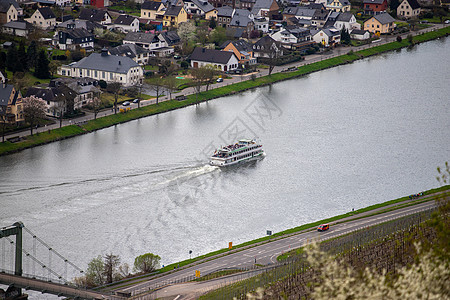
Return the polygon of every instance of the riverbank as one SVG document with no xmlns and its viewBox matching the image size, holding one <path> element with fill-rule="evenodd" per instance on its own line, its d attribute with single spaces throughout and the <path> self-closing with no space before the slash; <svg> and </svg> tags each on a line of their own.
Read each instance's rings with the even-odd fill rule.
<svg viewBox="0 0 450 300">
<path fill-rule="evenodd" d="M 264 76 L 217 88 L 207 92 L 203 92 L 198 95 L 198 100 L 196 94 L 188 95 L 186 100 L 182 101 L 178 101 L 172 100 L 161 102 L 157 105 L 147 105 L 122 114 L 105 116 L 96 120 L 92 120 L 82 124 L 66 126 L 62 128 L 43 132 L 33 136 L 27 136 L 22 141 L 15 143 L 8 142 L 0 144 L 0 155 L 19 151 L 24 149 L 94 131 L 100 129 L 132 120 L 168 111 L 216 98 L 236 93 L 250 89 L 301 76 L 317 71 L 352 62 L 356 60 L 381 53 L 407 47 L 411 44 L 406 39 L 401 42 L 394 42 L 365 49 L 326 59 L 298 67 L 295 71 L 275 73 L 269 76 Z M 434 39 L 450 34 L 450 28 L 448 27 L 434 31 L 425 33 L 414 37 L 413 42 L 418 43 Z"/>
</svg>

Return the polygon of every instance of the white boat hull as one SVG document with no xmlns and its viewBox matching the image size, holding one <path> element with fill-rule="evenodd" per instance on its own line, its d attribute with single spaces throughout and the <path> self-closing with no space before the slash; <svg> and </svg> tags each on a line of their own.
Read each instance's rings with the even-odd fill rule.
<svg viewBox="0 0 450 300">
<path fill-rule="evenodd" d="M 256 155 L 249 157 L 245 157 L 245 158 L 228 161 L 225 159 L 214 158 L 210 161 L 210 165 L 214 166 L 225 167 L 235 165 L 241 163 L 253 161 L 263 159 L 265 156 L 265 151 L 256 154 Z"/>
</svg>

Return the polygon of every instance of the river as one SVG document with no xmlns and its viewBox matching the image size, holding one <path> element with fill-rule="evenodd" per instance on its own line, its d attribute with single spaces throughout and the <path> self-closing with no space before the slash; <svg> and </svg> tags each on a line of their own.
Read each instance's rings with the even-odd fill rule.
<svg viewBox="0 0 450 300">
<path fill-rule="evenodd" d="M 438 186 L 436 168 L 450 159 L 450 54 L 450 39 L 446 38 L 418 45 L 413 48 L 381 55 L 254 90 L 116 126 L 85 135 L 27 150 L 0 158 L 0 227 L 19 221 L 59 252 L 85 270 L 90 260 L 100 254 L 112 253 L 120 255 L 121 261 L 132 265 L 136 256 L 149 252 L 161 255 L 161 264 L 167 264 L 189 258 L 189 249 L 195 256 L 228 246 L 228 241 L 237 244 L 266 235 L 266 230 L 279 231 Z M 231 142 L 238 137 L 258 138 L 264 146 L 267 156 L 261 161 L 224 169 L 209 166 L 207 157 L 219 146 Z"/>
</svg>

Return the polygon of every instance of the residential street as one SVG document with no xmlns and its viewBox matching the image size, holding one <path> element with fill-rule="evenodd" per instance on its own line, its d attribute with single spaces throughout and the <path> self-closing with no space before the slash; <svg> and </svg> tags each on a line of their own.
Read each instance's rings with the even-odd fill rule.
<svg viewBox="0 0 450 300">
<path fill-rule="evenodd" d="M 286 71 L 292 67 L 298 67 L 313 63 L 322 60 L 342 55 L 350 51 L 357 51 L 384 44 L 392 42 L 396 40 L 397 36 L 382 36 L 380 42 L 370 44 L 357 47 L 339 47 L 323 54 L 317 54 L 305 56 L 305 60 L 281 66 L 276 66 L 272 73 L 276 73 Z M 231 79 L 226 79 L 221 83 L 215 83 L 209 88 L 212 89 L 251 79 L 251 74 L 246 74 L 244 75 L 233 75 Z M 83 123 L 93 119 L 95 114 L 87 112 L 85 116 L 68 120 L 63 120 L 63 126 Z M 43 126 L 33 130 L 33 133 L 41 133 L 53 129 L 59 128 L 59 121 L 55 120 L 55 124 Z M 14 137 L 22 137 L 30 135 L 30 130 L 28 129 L 23 131 L 5 135 L 5 140 Z M 428 28 L 413 33 L 414 35 L 418 35 L 422 33 L 449 26 L 449 24 L 440 24 L 438 25 L 433 25 Z M 195 93 L 195 89 L 191 87 L 183 90 L 178 93 L 172 95 L 172 97 L 183 95 L 190 95 Z M 107 109 L 100 112 L 96 117 L 101 117 L 113 114 L 115 110 Z M 256 76 L 259 77 L 268 75 L 268 69 L 259 69 Z M 144 106 L 156 103 L 156 99 L 147 100 L 141 101 L 141 106 Z M 160 102 L 169 100 L 170 96 L 164 96 L 159 99 Z M 409 33 L 401 34 L 402 39 L 406 39 Z M 132 109 L 137 108 L 138 104 L 131 104 Z"/>
</svg>

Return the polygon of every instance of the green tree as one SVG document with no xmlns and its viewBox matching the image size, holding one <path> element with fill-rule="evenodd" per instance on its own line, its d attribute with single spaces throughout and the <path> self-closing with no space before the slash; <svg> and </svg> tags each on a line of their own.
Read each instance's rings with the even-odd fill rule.
<svg viewBox="0 0 450 300">
<path fill-rule="evenodd" d="M 103 260 L 101 256 L 100 255 L 90 261 L 86 272 L 86 282 L 88 286 L 97 286 L 101 285 L 105 282 L 104 271 L 105 268 Z"/>
<path fill-rule="evenodd" d="M 45 50 L 41 50 L 39 53 L 36 66 L 34 75 L 38 78 L 43 79 L 45 79 L 50 78 L 49 65 L 49 61 L 46 54 Z"/>
<path fill-rule="evenodd" d="M 346 44 L 350 44 L 351 40 L 350 34 L 346 28 L 345 26 L 344 26 L 341 31 L 341 43 Z"/>
<path fill-rule="evenodd" d="M 36 66 L 38 54 L 36 42 L 32 40 L 27 50 L 27 58 L 26 62 L 27 62 L 28 69 L 34 69 Z"/>
<path fill-rule="evenodd" d="M 217 27 L 210 33 L 209 37 L 209 41 L 217 46 L 221 45 L 221 44 L 227 40 L 226 31 L 226 29 L 222 27 Z"/>
<path fill-rule="evenodd" d="M 45 117 L 45 112 L 47 107 L 46 102 L 41 99 L 34 96 L 30 96 L 23 99 L 23 109 L 25 121 L 30 124 L 31 135 L 33 135 L 33 129 L 36 124 L 38 124 L 39 120 Z"/>
<path fill-rule="evenodd" d="M 16 71 L 19 72 L 28 71 L 27 64 L 23 62 L 26 62 L 27 60 L 27 55 L 24 44 L 23 42 L 20 42 L 17 54 L 18 59 L 16 65 Z"/>
<path fill-rule="evenodd" d="M 151 272 L 155 270 L 159 267 L 160 260 L 161 258 L 157 255 L 150 253 L 146 253 L 135 258 L 134 266 L 134 270 L 137 272 L 147 273 Z"/>
<path fill-rule="evenodd" d="M 120 259 L 118 255 L 114 255 L 111 253 L 104 256 L 104 274 L 106 278 L 106 283 L 112 283 L 115 277 L 118 275 L 117 270 L 120 263 Z"/>
<path fill-rule="evenodd" d="M 12 44 L 7 51 L 6 64 L 6 68 L 13 73 L 15 73 L 18 59 L 18 55 L 16 46 L 13 42 Z"/>
<path fill-rule="evenodd" d="M 48 68 L 49 67 L 50 74 L 51 72 L 51 77 L 55 77 L 54 76 L 57 72 L 58 68 L 62 65 L 60 61 L 55 60 L 51 60 L 53 61 L 50 61 Z"/>
<path fill-rule="evenodd" d="M 215 18 L 211 17 L 213 18 L 210 19 L 209 26 L 211 29 L 215 29 L 217 26 Z"/>
</svg>

